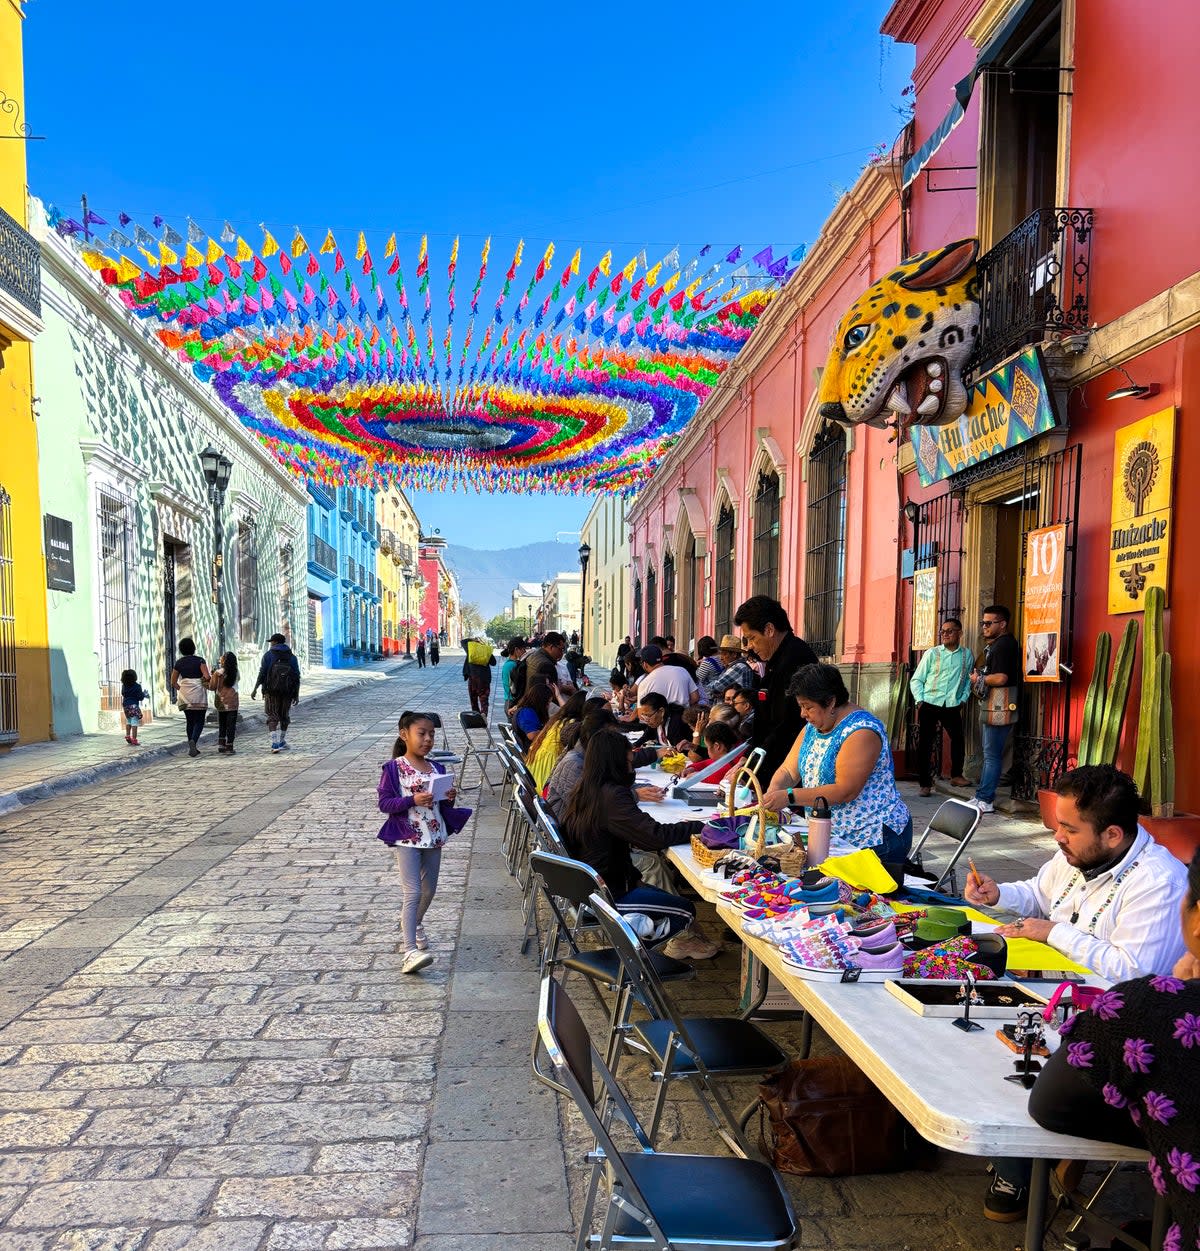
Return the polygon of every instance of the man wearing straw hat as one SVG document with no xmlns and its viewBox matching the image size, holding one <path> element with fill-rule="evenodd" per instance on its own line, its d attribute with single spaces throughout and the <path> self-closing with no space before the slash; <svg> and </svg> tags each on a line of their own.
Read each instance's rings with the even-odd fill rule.
<svg viewBox="0 0 1200 1251">
<path fill-rule="evenodd" d="M 726 690 L 732 688 L 753 688 L 757 686 L 757 677 L 744 658 L 744 646 L 741 639 L 733 634 L 725 634 L 720 642 L 718 652 L 723 669 L 704 688 L 709 703 L 716 705 L 722 702 Z"/>
</svg>

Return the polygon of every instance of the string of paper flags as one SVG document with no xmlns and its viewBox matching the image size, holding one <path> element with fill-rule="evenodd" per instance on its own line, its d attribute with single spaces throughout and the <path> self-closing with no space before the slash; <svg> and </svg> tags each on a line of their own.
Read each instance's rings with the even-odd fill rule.
<svg viewBox="0 0 1200 1251">
<path fill-rule="evenodd" d="M 344 248 L 331 229 L 320 238 L 262 228 L 262 239 L 254 247 L 228 223 L 211 235 L 189 217 L 179 231 L 160 215 L 147 224 L 121 213 L 115 226 L 90 209 L 80 221 L 50 207 L 49 224 L 79 246 L 83 259 L 136 317 L 151 321 L 157 337 L 193 370 L 286 467 L 324 483 L 519 492 L 636 491 L 740 350 L 805 253 L 704 247 L 682 260 L 678 246 L 658 257 L 641 248 L 621 264 L 611 248 L 588 264 L 579 248 L 560 256 L 554 243 L 528 254 L 523 240 L 500 269 L 488 238 L 476 258 L 455 239 L 443 261 L 447 279 L 434 296 L 432 248 L 424 235 L 408 278 L 394 233 L 372 247 L 364 231 Z"/>
</svg>

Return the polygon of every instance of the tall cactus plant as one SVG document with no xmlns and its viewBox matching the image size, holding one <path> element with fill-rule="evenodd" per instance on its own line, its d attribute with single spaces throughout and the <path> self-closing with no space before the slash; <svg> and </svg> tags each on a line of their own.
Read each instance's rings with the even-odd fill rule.
<svg viewBox="0 0 1200 1251">
<path fill-rule="evenodd" d="M 1095 763 L 1116 765 L 1131 679 L 1138 632 L 1138 621 L 1131 618 L 1127 623 L 1113 663 L 1111 684 L 1105 704 Z"/>
<path fill-rule="evenodd" d="M 1098 636 L 1092 673 L 1085 699 L 1083 721 L 1078 751 L 1078 764 L 1085 765 L 1097 763 L 1095 757 L 1108 687 L 1108 675 L 1112 636 L 1106 631 Z"/>
<path fill-rule="evenodd" d="M 1171 692 L 1172 659 L 1169 653 L 1161 652 L 1158 657 L 1154 685 L 1154 704 L 1150 710 L 1155 729 L 1148 766 L 1152 814 L 1157 817 L 1170 817 L 1174 815 L 1175 781 L 1175 763 L 1173 729 L 1173 704 Z"/>
<path fill-rule="evenodd" d="M 1142 651 L 1142 671 L 1137 740 L 1133 776 L 1141 795 L 1147 795 L 1151 779 L 1150 773 L 1157 748 L 1157 740 L 1161 719 L 1161 697 L 1159 687 L 1159 659 L 1164 649 L 1163 615 L 1165 606 L 1165 592 L 1161 587 L 1153 586 L 1146 591 Z"/>
</svg>

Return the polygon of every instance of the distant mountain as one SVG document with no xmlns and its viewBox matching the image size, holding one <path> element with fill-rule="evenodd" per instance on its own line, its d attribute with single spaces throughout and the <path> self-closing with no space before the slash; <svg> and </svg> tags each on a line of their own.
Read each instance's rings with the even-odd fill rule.
<svg viewBox="0 0 1200 1251">
<path fill-rule="evenodd" d="M 539 584 L 550 580 L 559 572 L 578 571 L 577 541 L 566 543 L 548 541 L 499 550 L 481 550 L 449 543 L 445 550 L 446 561 L 456 573 L 463 602 L 473 601 L 478 604 L 485 621 L 511 605 L 511 592 L 518 582 Z"/>
</svg>

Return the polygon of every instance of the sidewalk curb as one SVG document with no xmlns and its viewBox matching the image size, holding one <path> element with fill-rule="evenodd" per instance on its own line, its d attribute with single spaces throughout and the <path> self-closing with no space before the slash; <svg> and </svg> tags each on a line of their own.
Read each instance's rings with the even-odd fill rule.
<svg viewBox="0 0 1200 1251">
<path fill-rule="evenodd" d="M 0 795 L 0 817 L 30 804 L 56 797 L 96 782 L 129 773 L 170 756 L 183 755 L 186 751 L 186 740 L 146 748 L 134 756 L 113 759 L 91 767 L 79 768 L 54 779 L 24 786 Z M 413 661 L 403 658 L 389 668 L 364 673 L 355 681 L 348 682 L 333 689 L 316 693 L 308 697 L 306 703 L 314 703 L 369 684 L 379 676 L 387 677 L 409 666 Z M 239 717 L 238 729 L 265 726 L 265 714 L 260 711 Z"/>
</svg>

